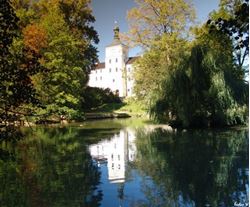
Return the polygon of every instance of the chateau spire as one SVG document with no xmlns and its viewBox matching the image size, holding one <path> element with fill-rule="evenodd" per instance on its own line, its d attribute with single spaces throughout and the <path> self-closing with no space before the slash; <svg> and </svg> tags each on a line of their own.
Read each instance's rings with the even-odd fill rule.
<svg viewBox="0 0 250 207">
<path fill-rule="evenodd" d="M 117 21 L 115 21 L 115 26 L 113 30 L 114 32 L 114 40 L 120 40 L 119 35 L 119 27 Z"/>
<path fill-rule="evenodd" d="M 115 22 L 115 25 L 113 30 L 114 32 L 114 36 L 111 44 L 106 47 L 109 47 L 119 45 L 121 45 L 122 44 L 120 39 L 119 30 L 120 32 L 119 27 L 116 20 Z"/>
</svg>

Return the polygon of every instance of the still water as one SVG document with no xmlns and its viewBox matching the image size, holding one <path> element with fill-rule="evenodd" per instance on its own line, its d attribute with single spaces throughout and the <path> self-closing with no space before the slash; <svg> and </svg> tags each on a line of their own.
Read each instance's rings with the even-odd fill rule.
<svg viewBox="0 0 250 207">
<path fill-rule="evenodd" d="M 171 131 L 165 126 L 155 125 L 138 120 L 127 119 L 125 120 L 111 120 L 95 121 L 62 126 L 39 127 L 22 130 L 22 138 L 9 141 L 1 141 L 0 146 L 0 207 L 7 207 L 90 207 L 155 207 L 210 206 L 214 207 L 247 206 L 249 189 L 248 182 L 248 130 L 243 128 L 237 129 L 209 130 Z"/>
</svg>

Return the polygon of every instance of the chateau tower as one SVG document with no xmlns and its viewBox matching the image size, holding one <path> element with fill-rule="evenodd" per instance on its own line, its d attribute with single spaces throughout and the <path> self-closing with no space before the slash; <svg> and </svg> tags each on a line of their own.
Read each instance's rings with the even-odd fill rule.
<svg viewBox="0 0 250 207">
<path fill-rule="evenodd" d="M 113 39 L 111 43 L 105 49 L 105 62 L 100 63 L 96 64 L 94 68 L 90 71 L 89 81 L 88 85 L 92 87 L 98 87 L 103 89 L 108 88 L 114 93 L 121 97 L 134 96 L 133 89 L 134 82 L 133 73 L 133 62 L 139 57 L 128 57 L 128 47 L 121 42 L 119 35 L 119 27 L 116 25 L 114 29 L 113 28 L 114 34 Z"/>
<path fill-rule="evenodd" d="M 128 47 L 122 44 L 120 40 L 119 33 L 119 27 L 115 26 L 114 30 L 114 35 L 112 43 L 110 45 L 106 46 L 105 55 L 105 66 L 110 72 L 111 70 L 110 81 L 110 85 L 112 88 L 115 84 L 117 88 L 118 89 L 116 89 L 119 94 L 119 96 L 123 97 L 127 96 L 126 75 L 126 70 L 125 70 L 127 59 L 128 61 Z"/>
</svg>

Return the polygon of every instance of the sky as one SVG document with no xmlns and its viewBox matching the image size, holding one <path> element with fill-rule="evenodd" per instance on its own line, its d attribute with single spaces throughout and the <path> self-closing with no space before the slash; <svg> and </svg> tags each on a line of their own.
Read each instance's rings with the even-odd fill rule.
<svg viewBox="0 0 250 207">
<path fill-rule="evenodd" d="M 93 0 L 91 5 L 93 10 L 93 14 L 96 19 L 94 25 L 93 25 L 98 33 L 100 41 L 97 46 L 99 58 L 99 62 L 104 62 L 105 56 L 105 47 L 112 42 L 113 38 L 113 30 L 116 20 L 121 32 L 128 32 L 128 26 L 126 18 L 127 14 L 127 11 L 136 6 L 133 0 Z M 205 22 L 207 19 L 209 13 L 214 10 L 218 10 L 219 0 L 192 0 L 196 11 L 197 21 L 199 23 Z M 129 56 L 136 56 L 139 52 L 139 48 L 130 49 Z"/>
</svg>

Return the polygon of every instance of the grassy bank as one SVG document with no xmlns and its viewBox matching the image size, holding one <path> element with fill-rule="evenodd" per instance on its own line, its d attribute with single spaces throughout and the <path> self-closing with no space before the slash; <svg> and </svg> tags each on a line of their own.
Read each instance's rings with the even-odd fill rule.
<svg viewBox="0 0 250 207">
<path fill-rule="evenodd" d="M 68 119 L 68 117 L 63 115 L 64 119 L 63 117 L 55 113 L 50 114 L 43 111 L 39 111 L 39 113 L 35 115 L 23 117 L 20 118 L 16 121 L 10 124 L 19 125 L 23 125 L 27 126 L 37 124 L 52 124 L 64 122 L 81 121 L 87 120 L 90 119 L 97 119 L 118 118 L 122 118 L 135 117 L 146 118 L 148 117 L 145 108 L 143 108 L 143 104 L 139 102 L 132 99 L 126 99 L 119 103 L 106 103 L 99 106 L 86 111 L 82 112 L 82 116 L 78 119 Z"/>
<path fill-rule="evenodd" d="M 146 109 L 144 108 L 142 103 L 133 99 L 126 99 L 121 103 L 112 103 L 104 104 L 98 107 L 91 110 L 90 112 L 93 112 L 98 113 L 96 112 L 103 113 L 125 113 L 131 115 L 129 116 L 138 117 L 143 117 L 147 116 Z"/>
</svg>

